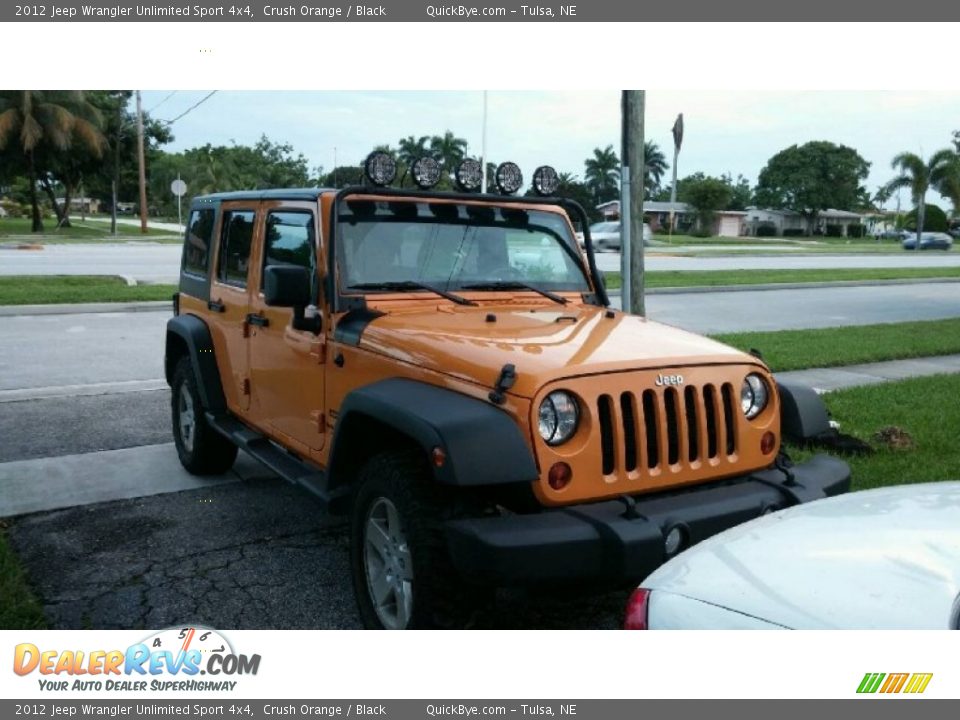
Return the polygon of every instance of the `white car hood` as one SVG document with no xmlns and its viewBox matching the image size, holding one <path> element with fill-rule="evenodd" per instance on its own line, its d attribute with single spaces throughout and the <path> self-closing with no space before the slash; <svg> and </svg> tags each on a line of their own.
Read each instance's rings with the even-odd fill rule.
<svg viewBox="0 0 960 720">
<path fill-rule="evenodd" d="M 647 589 L 665 591 L 706 602 L 782 626 L 807 629 L 845 628 L 944 629 L 955 626 L 960 588 L 960 482 L 949 482 L 888 488 L 852 493 L 799 506 L 763 517 L 720 534 L 688 550 L 661 567 L 641 584 Z"/>
</svg>

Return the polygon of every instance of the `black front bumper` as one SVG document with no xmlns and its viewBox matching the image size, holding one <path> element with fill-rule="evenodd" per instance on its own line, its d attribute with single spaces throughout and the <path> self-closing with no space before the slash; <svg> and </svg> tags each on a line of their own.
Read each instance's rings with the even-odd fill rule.
<svg viewBox="0 0 960 720">
<path fill-rule="evenodd" d="M 638 498 L 630 511 L 625 501 L 617 500 L 567 507 L 526 515 L 511 515 L 450 521 L 446 528 L 448 546 L 455 566 L 465 579 L 481 584 L 522 585 L 551 583 L 639 581 L 667 560 L 664 538 L 672 528 L 679 527 L 684 537 L 684 548 L 764 513 L 848 491 L 851 473 L 845 461 L 819 454 L 807 462 L 792 467 L 793 481 L 789 482 L 780 470 L 758 471 L 742 477 L 669 494 Z"/>
</svg>

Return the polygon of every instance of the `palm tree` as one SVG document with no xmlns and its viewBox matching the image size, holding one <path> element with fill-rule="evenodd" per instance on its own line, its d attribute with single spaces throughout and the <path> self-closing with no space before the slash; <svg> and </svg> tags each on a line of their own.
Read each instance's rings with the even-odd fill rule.
<svg viewBox="0 0 960 720">
<path fill-rule="evenodd" d="M 415 161 L 420 158 L 430 154 L 429 147 L 430 136 L 425 136 L 415 137 L 411 135 L 405 138 L 400 139 L 398 143 L 398 159 L 403 166 L 403 170 L 400 185 L 402 187 L 409 171 Z"/>
<path fill-rule="evenodd" d="M 644 159 L 645 169 L 644 184 L 647 195 L 651 196 L 659 189 L 661 180 L 669 166 L 663 153 L 655 142 L 651 141 L 646 141 L 644 145 Z"/>
<path fill-rule="evenodd" d="M 0 150 L 15 138 L 25 160 L 30 189 L 32 212 L 32 232 L 43 231 L 37 191 L 40 172 L 37 161 L 39 151 L 63 152 L 75 143 L 99 157 L 107 141 L 100 131 L 101 120 L 98 110 L 86 100 L 81 91 L 50 91 L 25 90 L 21 91 L 0 91 Z"/>
<path fill-rule="evenodd" d="M 894 169 L 899 170 L 899 175 L 886 184 L 886 188 L 892 193 L 901 188 L 908 188 L 917 209 L 917 248 L 919 244 L 925 218 L 925 197 L 928 190 L 941 188 L 955 170 L 957 162 L 957 154 L 952 149 L 943 149 L 934 153 L 927 162 L 919 155 L 907 152 L 901 153 L 894 157 L 891 164 Z"/>
<path fill-rule="evenodd" d="M 585 161 L 585 182 L 592 193 L 596 204 L 615 199 L 619 188 L 619 159 L 611 144 L 604 149 L 594 148 L 593 156 Z"/>
<path fill-rule="evenodd" d="M 879 186 L 872 199 L 874 203 L 879 210 L 883 210 L 885 203 L 889 201 L 893 194 L 892 189 L 887 186 Z"/>
<path fill-rule="evenodd" d="M 447 130 L 443 136 L 433 136 L 430 140 L 430 152 L 435 157 L 449 170 L 454 168 L 464 159 L 467 149 L 467 140 L 456 137 L 451 131 Z"/>
</svg>

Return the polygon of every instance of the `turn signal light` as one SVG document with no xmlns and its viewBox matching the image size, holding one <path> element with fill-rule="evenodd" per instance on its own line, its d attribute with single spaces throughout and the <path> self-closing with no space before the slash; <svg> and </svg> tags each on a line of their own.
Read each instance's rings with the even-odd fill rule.
<svg viewBox="0 0 960 720">
<path fill-rule="evenodd" d="M 762 454 L 767 455 L 772 453 L 776 445 L 776 435 L 772 432 L 765 432 L 761 439 L 760 449 Z"/>
<path fill-rule="evenodd" d="M 624 630 L 648 630 L 648 615 L 650 591 L 643 588 L 637 588 L 630 596 L 628 600 L 625 613 L 624 626 Z"/>
<path fill-rule="evenodd" d="M 572 478 L 572 469 L 566 462 L 556 462 L 550 469 L 548 475 L 548 482 L 551 488 L 558 491 L 564 489 L 570 482 Z"/>
</svg>

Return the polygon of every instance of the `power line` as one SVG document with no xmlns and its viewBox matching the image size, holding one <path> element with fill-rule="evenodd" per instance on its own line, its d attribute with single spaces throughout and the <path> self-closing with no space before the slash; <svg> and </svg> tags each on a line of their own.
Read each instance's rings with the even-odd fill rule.
<svg viewBox="0 0 960 720">
<path fill-rule="evenodd" d="M 170 93 L 162 100 L 146 111 L 148 114 L 151 113 L 179 92 L 175 90 Z"/>
<path fill-rule="evenodd" d="M 162 121 L 169 125 L 171 125 L 191 112 L 205 102 L 211 97 L 219 91 L 214 90 L 181 114 L 170 120 Z"/>
</svg>

